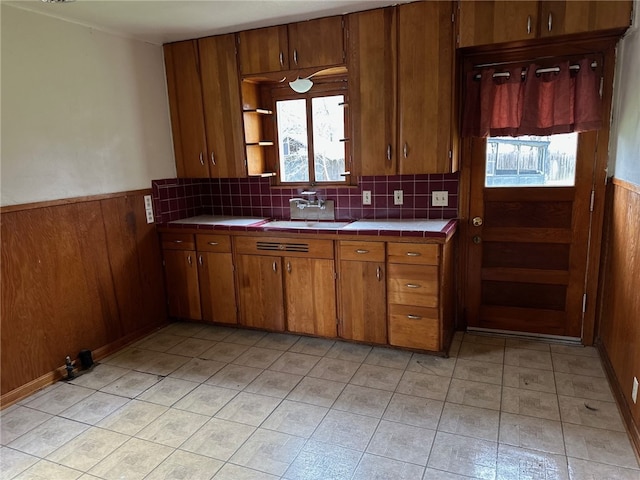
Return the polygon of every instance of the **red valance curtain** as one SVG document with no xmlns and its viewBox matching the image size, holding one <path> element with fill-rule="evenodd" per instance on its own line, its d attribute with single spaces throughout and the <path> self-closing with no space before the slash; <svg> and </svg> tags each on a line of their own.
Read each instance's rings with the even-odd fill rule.
<svg viewBox="0 0 640 480">
<path fill-rule="evenodd" d="M 500 71 L 500 75 L 494 76 L 497 72 L 495 68 L 472 71 L 467 74 L 462 130 L 462 135 L 479 137 L 496 136 L 544 135 L 594 130 L 601 127 L 600 75 L 591 67 L 593 60 L 585 58 L 578 63 L 580 69 L 570 69 L 570 64 L 567 60 L 558 64 L 559 72 L 536 73 L 542 68 L 534 63 L 525 68 L 518 67 Z"/>
</svg>

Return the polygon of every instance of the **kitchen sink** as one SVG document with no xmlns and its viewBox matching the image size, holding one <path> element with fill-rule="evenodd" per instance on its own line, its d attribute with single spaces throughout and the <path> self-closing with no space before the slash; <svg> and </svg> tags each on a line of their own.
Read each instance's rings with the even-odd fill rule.
<svg viewBox="0 0 640 480">
<path fill-rule="evenodd" d="M 273 228 L 286 229 L 302 229 L 325 230 L 336 230 L 341 229 L 348 225 L 350 222 L 319 221 L 309 220 L 307 221 L 303 220 L 277 220 L 268 222 L 261 227 L 265 229 Z"/>
</svg>

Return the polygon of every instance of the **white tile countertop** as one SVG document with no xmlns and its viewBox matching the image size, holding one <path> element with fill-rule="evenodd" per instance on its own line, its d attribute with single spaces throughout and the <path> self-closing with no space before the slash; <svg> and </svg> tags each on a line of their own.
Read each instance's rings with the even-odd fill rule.
<svg viewBox="0 0 640 480">
<path fill-rule="evenodd" d="M 205 225 L 236 226 L 248 226 L 265 222 L 269 220 L 268 218 L 258 217 L 243 217 L 231 216 L 209 215 L 200 215 L 184 219 L 169 222 L 169 224 Z"/>
<path fill-rule="evenodd" d="M 249 217 L 210 215 L 201 215 L 170 222 L 166 226 L 188 228 L 222 230 L 259 231 L 276 231 L 304 233 L 331 233 L 335 234 L 377 236 L 438 237 L 449 238 L 455 231 L 457 224 L 457 219 L 434 220 L 422 219 L 364 219 L 353 221 L 332 221 L 306 222 L 302 220 L 277 220 L 261 217 Z"/>
<path fill-rule="evenodd" d="M 405 231 L 419 231 L 438 232 L 442 231 L 451 220 L 434 220 L 418 219 L 414 220 L 410 219 L 382 219 L 372 220 L 364 219 L 355 221 L 345 226 L 342 230 L 382 230 Z"/>
</svg>

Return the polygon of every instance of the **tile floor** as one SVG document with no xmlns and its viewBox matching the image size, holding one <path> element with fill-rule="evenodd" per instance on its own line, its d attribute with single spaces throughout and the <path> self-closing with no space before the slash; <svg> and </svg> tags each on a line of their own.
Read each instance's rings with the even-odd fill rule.
<svg viewBox="0 0 640 480">
<path fill-rule="evenodd" d="M 72 382 L 59 382 L 1 412 L 1 479 L 84 479 L 200 479 L 235 480 L 282 479 L 302 480 L 381 479 L 405 480 L 501 479 L 640 480 L 640 470 L 595 349 L 457 333 L 448 358 L 284 334 L 270 334 L 177 322 L 114 355 Z"/>
</svg>

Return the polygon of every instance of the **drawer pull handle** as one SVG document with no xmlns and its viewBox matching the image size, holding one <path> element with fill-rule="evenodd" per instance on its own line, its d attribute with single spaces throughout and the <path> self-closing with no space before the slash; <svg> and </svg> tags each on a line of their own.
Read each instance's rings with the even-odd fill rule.
<svg viewBox="0 0 640 480">
<path fill-rule="evenodd" d="M 292 269 L 290 261 L 288 261 L 287 264 L 287 272 L 290 273 L 291 273 Z"/>
<path fill-rule="evenodd" d="M 203 259 L 202 255 L 199 255 L 198 261 L 200 266 L 204 265 L 203 264 Z"/>
<path fill-rule="evenodd" d="M 380 281 L 382 276 L 382 272 L 381 267 L 377 267 L 376 272 L 376 277 L 378 281 Z"/>
<path fill-rule="evenodd" d="M 178 244 L 183 243 L 183 240 L 173 240 L 173 243 L 177 243 Z"/>
<path fill-rule="evenodd" d="M 413 315 L 409 314 L 408 316 L 407 314 L 407 318 L 414 320 L 421 320 L 422 318 L 421 316 Z"/>
<path fill-rule="evenodd" d="M 277 272 L 277 265 L 276 261 L 274 261 L 272 267 L 274 272 Z"/>
<path fill-rule="evenodd" d="M 191 267 L 192 263 L 192 259 L 191 255 L 188 255 L 187 259 L 188 261 L 188 263 Z"/>
<path fill-rule="evenodd" d="M 354 251 L 358 254 L 365 254 L 369 253 L 369 250 L 362 249 L 358 249 Z"/>
<path fill-rule="evenodd" d="M 199 156 L 199 160 L 201 165 L 204 165 L 203 154 L 203 152 L 200 152 Z"/>
<path fill-rule="evenodd" d="M 218 244 L 220 243 L 211 241 L 206 243 L 209 245 L 213 246 L 220 245 Z"/>
<path fill-rule="evenodd" d="M 410 283 L 405 285 L 407 286 L 405 287 L 415 289 L 417 288 L 419 288 L 422 286 L 418 284 L 412 284 Z"/>
<path fill-rule="evenodd" d="M 407 252 L 406 254 L 407 256 L 416 257 L 421 256 L 421 253 L 417 252 Z"/>
</svg>

